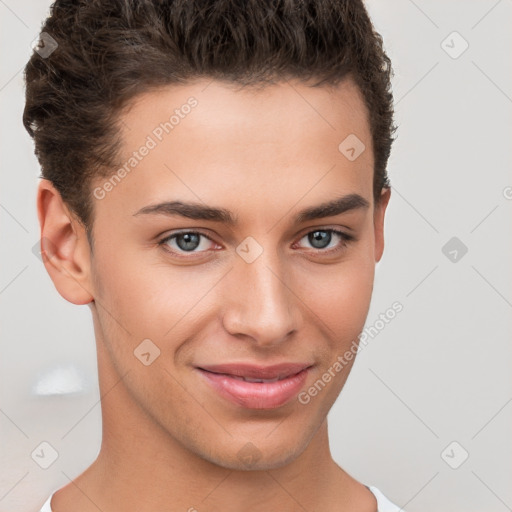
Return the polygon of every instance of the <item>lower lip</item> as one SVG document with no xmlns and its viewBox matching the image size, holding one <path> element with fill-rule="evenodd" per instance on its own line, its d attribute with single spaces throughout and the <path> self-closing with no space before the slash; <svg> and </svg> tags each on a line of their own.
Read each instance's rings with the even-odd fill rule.
<svg viewBox="0 0 512 512">
<path fill-rule="evenodd" d="M 281 406 L 290 401 L 300 390 L 306 380 L 309 368 L 306 368 L 297 374 L 275 382 L 261 383 L 256 383 L 248 382 L 231 377 L 227 375 L 214 373 L 199 369 L 200 373 L 205 377 L 207 381 L 217 392 L 230 401 L 240 406 L 252 409 L 273 409 Z"/>
</svg>

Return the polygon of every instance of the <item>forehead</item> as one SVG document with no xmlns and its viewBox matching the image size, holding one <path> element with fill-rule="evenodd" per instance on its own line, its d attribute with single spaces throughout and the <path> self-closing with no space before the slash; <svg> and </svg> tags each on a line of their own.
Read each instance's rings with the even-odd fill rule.
<svg viewBox="0 0 512 512">
<path fill-rule="evenodd" d="M 151 202 L 175 199 L 202 201 L 209 204 L 230 201 L 233 207 L 261 208 L 263 203 L 270 216 L 274 206 L 291 206 L 307 195 L 304 205 L 325 201 L 327 192 L 336 195 L 357 193 L 371 201 L 373 181 L 373 153 L 367 110 L 360 91 L 350 79 L 335 87 L 310 87 L 303 83 L 289 81 L 258 88 L 250 87 L 243 88 L 213 80 L 200 80 L 184 85 L 170 86 L 142 94 L 133 101 L 119 118 L 123 142 L 120 165 L 124 170 L 99 207 L 129 207 L 132 213 Z M 353 154 L 352 147 L 360 154 L 354 159 Z"/>
<path fill-rule="evenodd" d="M 350 78 L 335 87 L 312 87 L 301 82 L 293 81 L 280 82 L 263 87 L 241 86 L 227 82 L 200 80 L 184 85 L 173 85 L 141 94 L 128 104 L 128 108 L 120 117 L 124 138 L 129 149 L 140 141 L 133 139 L 141 134 L 132 132 L 133 126 L 145 133 L 153 133 L 160 123 L 170 122 L 174 138 L 179 138 L 180 132 L 190 138 L 195 136 L 197 142 L 206 143 L 215 138 L 217 143 L 223 140 L 241 140 L 245 142 L 248 136 L 253 142 L 253 146 L 263 143 L 275 143 L 312 138 L 330 133 L 334 139 L 353 133 L 365 140 L 369 134 L 367 109 L 359 89 Z M 181 124 L 186 125 L 179 130 L 175 129 Z M 187 123 L 181 123 L 186 117 Z M 188 108 L 194 102 L 194 107 Z"/>
</svg>

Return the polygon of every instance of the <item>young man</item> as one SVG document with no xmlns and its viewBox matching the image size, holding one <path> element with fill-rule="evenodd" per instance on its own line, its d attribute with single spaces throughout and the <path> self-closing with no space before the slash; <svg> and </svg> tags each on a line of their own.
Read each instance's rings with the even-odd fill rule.
<svg viewBox="0 0 512 512">
<path fill-rule="evenodd" d="M 103 426 L 101 451 L 93 464 L 69 484 L 49 496 L 43 512 L 269 511 L 382 512 L 399 510 L 377 488 L 360 483 L 335 463 L 330 453 L 326 416 L 347 381 L 354 359 L 350 351 L 363 328 L 371 300 L 375 264 L 382 257 L 384 214 L 391 194 L 385 170 L 394 132 L 389 62 L 361 1 L 156 1 L 103 0 L 91 2 L 56 1 L 43 28 L 43 45 L 26 67 L 27 97 L 23 123 L 34 139 L 43 174 L 38 191 L 37 204 L 45 266 L 59 293 L 73 304 L 89 304 L 93 318 L 97 350 Z"/>
</svg>

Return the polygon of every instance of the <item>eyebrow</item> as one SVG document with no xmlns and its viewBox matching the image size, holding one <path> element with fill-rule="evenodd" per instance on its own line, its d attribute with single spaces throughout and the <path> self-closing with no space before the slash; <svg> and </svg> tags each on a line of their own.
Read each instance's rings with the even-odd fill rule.
<svg viewBox="0 0 512 512">
<path fill-rule="evenodd" d="M 207 206 L 199 203 L 176 201 L 169 201 L 162 203 L 146 206 L 137 211 L 134 216 L 151 214 L 155 215 L 180 216 L 196 220 L 205 220 L 224 223 L 231 226 L 237 224 L 239 218 L 228 209 Z M 339 215 L 346 212 L 361 209 L 366 209 L 371 205 L 368 201 L 360 195 L 353 193 L 329 201 L 321 204 L 304 209 L 297 213 L 294 218 L 294 223 L 299 223 L 327 217 Z"/>
</svg>

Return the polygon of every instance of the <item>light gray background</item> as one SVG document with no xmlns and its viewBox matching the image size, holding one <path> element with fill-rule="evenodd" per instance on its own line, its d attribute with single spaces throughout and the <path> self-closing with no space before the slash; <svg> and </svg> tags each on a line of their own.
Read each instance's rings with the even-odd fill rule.
<svg viewBox="0 0 512 512">
<path fill-rule="evenodd" d="M 386 225 L 386 251 L 377 271 L 373 300 L 366 325 L 370 325 L 397 300 L 405 309 L 362 349 L 346 386 L 329 416 L 331 446 L 335 460 L 361 482 L 376 486 L 408 512 L 476 511 L 497 512 L 512 510 L 512 392 L 511 351 L 512 316 L 511 257 L 512 191 L 511 158 L 512 106 L 511 39 L 512 1 L 372 0 L 367 3 L 376 28 L 381 33 L 395 70 L 394 87 L 398 133 L 388 168 L 393 190 Z M 39 171 L 31 140 L 22 126 L 23 94 L 22 71 L 50 2 L 0 0 L 0 100 L 1 104 L 0 259 L 1 344 L 0 349 L 0 512 L 36 511 L 50 493 L 80 473 L 95 459 L 101 440 L 101 420 L 92 322 L 88 307 L 71 305 L 58 295 L 41 262 L 31 251 L 40 238 L 34 199 Z M 30 455 L 45 440 L 58 450 L 59 457 L 46 471 Z M 453 263 L 441 250 L 455 236 L 468 247 L 468 253 Z M 54 388 L 62 382 L 61 394 L 42 396 L 50 379 Z M 469 43 L 468 49 L 455 59 L 463 43 L 455 31 Z M 470 456 L 456 469 L 450 468 L 461 463 L 465 450 Z"/>
</svg>

